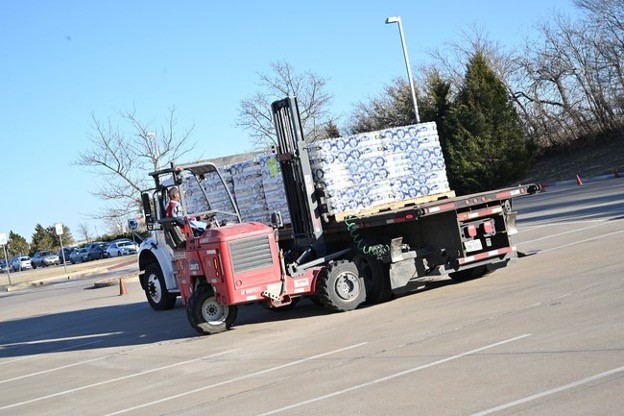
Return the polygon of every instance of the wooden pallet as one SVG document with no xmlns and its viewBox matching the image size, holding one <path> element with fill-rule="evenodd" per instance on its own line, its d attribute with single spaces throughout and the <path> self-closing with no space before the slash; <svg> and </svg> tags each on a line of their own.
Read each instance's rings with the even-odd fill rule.
<svg viewBox="0 0 624 416">
<path fill-rule="evenodd" d="M 450 191 L 448 192 L 440 193 L 428 195 L 401 201 L 394 202 L 357 210 L 345 211 L 329 217 L 337 222 L 341 222 L 350 216 L 363 217 L 387 211 L 391 211 L 401 209 L 409 206 L 420 205 L 444 199 L 454 198 L 456 196 L 454 191 Z"/>
</svg>

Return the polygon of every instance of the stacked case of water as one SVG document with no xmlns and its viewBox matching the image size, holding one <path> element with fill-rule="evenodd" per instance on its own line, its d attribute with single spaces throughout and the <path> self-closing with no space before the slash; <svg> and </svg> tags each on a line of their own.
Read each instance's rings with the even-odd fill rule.
<svg viewBox="0 0 624 416">
<path fill-rule="evenodd" d="M 184 201 L 186 205 L 186 209 L 189 215 L 208 210 L 208 207 L 200 187 L 201 185 L 194 176 L 190 175 L 183 176 L 183 181 L 180 188 L 184 196 Z"/>
<path fill-rule="evenodd" d="M 219 176 L 216 172 L 208 172 L 204 177 L 201 183 L 210 202 L 211 210 L 214 210 L 233 213 L 235 211 Z M 227 187 L 233 196 L 233 183 L 229 165 L 223 165 L 219 170 Z M 233 220 L 234 218 L 230 216 L 225 216 L 221 214 L 217 214 L 217 220 L 220 221 L 225 219 L 229 220 Z"/>
<path fill-rule="evenodd" d="M 324 140 L 308 146 L 315 183 L 325 189 L 329 215 L 351 211 L 355 211 L 432 194 L 445 192 L 449 190 L 444 161 L 435 123 L 421 123 L 421 124 L 388 129 L 341 138 Z"/>
<path fill-rule="evenodd" d="M 279 210 L 282 216 L 282 220 L 284 224 L 290 223 L 289 210 L 280 167 L 275 155 L 269 154 L 256 157 L 260 167 L 262 180 L 263 192 L 269 214 Z"/>
<path fill-rule="evenodd" d="M 264 193 L 261 168 L 260 163 L 255 159 L 234 163 L 230 167 L 230 173 L 232 178 L 235 197 L 243 222 L 254 222 L 270 223 L 270 215 Z"/>
</svg>

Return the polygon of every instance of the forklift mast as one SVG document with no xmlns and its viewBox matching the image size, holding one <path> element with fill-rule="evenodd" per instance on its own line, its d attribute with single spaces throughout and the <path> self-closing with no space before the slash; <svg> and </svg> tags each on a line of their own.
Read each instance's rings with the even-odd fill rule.
<svg viewBox="0 0 624 416">
<path fill-rule="evenodd" d="M 282 172 L 295 244 L 299 247 L 308 247 L 313 249 L 317 255 L 323 255 L 325 250 L 322 240 L 323 230 L 319 213 L 319 203 L 316 197 L 311 168 L 306 145 L 303 134 L 298 106 L 296 97 L 289 97 L 272 103 L 272 111 L 278 142 L 276 150 L 277 158 Z"/>
</svg>

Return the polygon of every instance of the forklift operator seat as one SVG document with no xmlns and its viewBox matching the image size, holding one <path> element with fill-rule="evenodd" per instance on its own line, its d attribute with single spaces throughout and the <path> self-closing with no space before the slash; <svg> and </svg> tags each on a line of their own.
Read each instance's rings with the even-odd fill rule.
<svg viewBox="0 0 624 416">
<path fill-rule="evenodd" d="M 186 238 L 182 230 L 184 223 L 183 219 L 179 217 L 166 217 L 157 221 L 163 226 L 165 239 L 168 245 L 173 249 L 184 249 L 186 245 Z"/>
</svg>

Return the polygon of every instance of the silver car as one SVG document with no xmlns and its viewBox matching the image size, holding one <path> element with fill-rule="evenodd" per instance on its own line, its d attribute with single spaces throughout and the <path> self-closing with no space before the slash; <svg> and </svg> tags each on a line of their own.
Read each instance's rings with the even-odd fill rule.
<svg viewBox="0 0 624 416">
<path fill-rule="evenodd" d="M 50 250 L 44 251 L 36 252 L 31 259 L 31 263 L 34 270 L 38 267 L 45 267 L 53 265 L 60 265 L 60 260 L 58 255 L 51 252 Z"/>
<path fill-rule="evenodd" d="M 119 241 L 117 242 L 113 242 L 107 247 L 106 251 L 109 257 L 124 256 L 132 254 L 136 254 L 138 250 L 138 245 L 131 241 Z"/>
<path fill-rule="evenodd" d="M 31 260 L 29 256 L 14 256 L 12 260 L 11 261 L 10 268 L 11 266 L 12 271 L 19 271 L 32 268 Z"/>
</svg>

